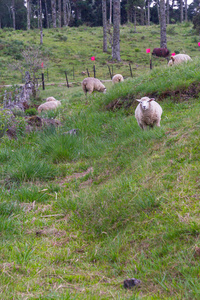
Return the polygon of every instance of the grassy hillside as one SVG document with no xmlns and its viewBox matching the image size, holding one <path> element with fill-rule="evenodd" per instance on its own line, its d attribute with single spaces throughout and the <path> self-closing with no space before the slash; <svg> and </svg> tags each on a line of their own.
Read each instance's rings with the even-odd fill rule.
<svg viewBox="0 0 200 300">
<path fill-rule="evenodd" d="M 199 89 L 200 75 L 200 62 L 195 42 L 191 47 L 189 39 L 193 38 L 189 35 L 181 46 L 194 60 L 185 65 L 168 68 L 164 60 L 154 60 L 158 65 L 150 72 L 146 54 L 135 51 L 133 57 L 138 56 L 138 74 L 115 86 L 106 81 L 107 93 L 91 95 L 87 100 L 79 86 L 67 89 L 66 86 L 47 86 L 45 90 L 40 92 L 41 99 L 51 95 L 62 101 L 62 106 L 57 110 L 42 116 L 58 119 L 63 126 L 56 127 L 46 127 L 41 130 L 25 133 L 25 117 L 17 116 L 17 139 L 9 139 L 5 134 L 0 141 L 0 165 L 1 169 L 0 186 L 0 299 L 179 299 L 199 299 L 200 293 L 199 275 L 200 247 L 199 235 L 200 231 L 199 214 L 200 183 L 199 179 L 200 159 L 199 151 L 200 101 Z M 163 108 L 161 127 L 146 131 L 140 129 L 134 116 L 136 104 L 135 99 L 145 95 L 154 96 Z M 76 31 L 76 38 L 90 31 L 94 31 L 93 40 L 97 45 L 101 29 L 88 28 L 79 30 L 72 27 L 71 32 Z M 141 280 L 141 286 L 130 290 L 123 287 L 123 280 L 134 277 Z M 157 26 L 150 28 L 138 28 L 139 34 L 147 38 L 151 30 L 158 30 Z M 190 27 L 174 27 L 181 40 Z M 63 78 L 58 76 L 56 65 L 52 60 L 51 65 L 58 83 Z M 78 129 L 78 135 L 72 136 L 64 133 L 73 128 Z M 101 57 L 103 65 L 103 54 L 95 47 L 94 55 Z M 156 36 L 151 34 L 151 43 L 157 45 Z M 28 32 L 21 32 L 21 37 L 26 42 Z M 50 38 L 50 32 L 57 34 L 51 29 L 48 33 L 50 44 L 55 40 Z M 131 29 L 123 26 L 122 31 L 129 33 Z M 145 49 L 144 39 L 138 38 L 136 42 L 142 42 Z M 82 62 L 76 64 L 82 71 Z M 74 47 L 78 47 L 74 38 Z M 65 61 L 60 58 L 63 66 Z"/>
<path fill-rule="evenodd" d="M 120 29 L 120 46 L 122 62 L 113 64 L 111 60 L 111 48 L 108 41 L 108 53 L 102 53 L 102 45 L 103 35 L 102 28 L 91 28 L 82 26 L 78 28 L 68 28 L 44 30 L 44 35 L 43 44 L 41 48 L 43 60 L 48 59 L 45 63 L 45 80 L 49 83 L 53 82 L 58 83 L 65 82 L 65 76 L 64 71 L 68 71 L 69 82 L 80 82 L 85 76 L 80 73 L 87 70 L 93 75 L 93 63 L 90 58 L 95 55 L 96 77 L 102 79 L 110 79 L 108 64 L 111 68 L 111 72 L 115 73 L 121 73 L 126 78 L 131 76 L 130 73 L 129 63 L 131 63 L 132 71 L 134 77 L 138 76 L 149 69 L 149 55 L 145 53 L 146 48 L 150 48 L 152 52 L 154 47 L 159 47 L 160 41 L 160 28 L 156 25 L 145 27 L 138 26 L 136 34 L 134 31 L 134 26 L 130 24 L 129 26 L 122 26 Z M 20 73 L 10 69 L 9 65 L 16 60 L 22 60 L 22 50 L 27 46 L 32 46 L 39 47 L 40 41 L 40 35 L 39 30 L 23 31 L 8 31 L 5 29 L 0 31 L 0 64 L 1 68 L 0 75 L 0 84 L 10 84 L 21 83 L 22 78 Z M 167 44 L 170 51 L 178 53 L 186 53 L 193 58 L 199 56 L 199 51 L 198 47 L 199 37 L 192 28 L 192 23 L 185 23 L 177 25 L 168 25 L 167 30 Z M 166 59 L 153 58 L 153 66 L 166 65 Z M 40 71 L 38 76 L 41 76 Z"/>
</svg>

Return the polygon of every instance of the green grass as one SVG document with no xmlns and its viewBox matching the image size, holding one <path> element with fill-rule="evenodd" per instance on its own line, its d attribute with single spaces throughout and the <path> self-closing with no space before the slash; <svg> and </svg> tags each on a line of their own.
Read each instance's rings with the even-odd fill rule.
<svg viewBox="0 0 200 300">
<path fill-rule="evenodd" d="M 199 277 L 199 210 L 200 187 L 199 176 L 200 160 L 199 153 L 200 99 L 197 91 L 200 75 L 199 61 L 198 57 L 186 65 L 168 68 L 165 61 L 161 61 L 161 66 L 155 66 L 151 73 L 148 67 L 148 60 L 141 52 L 133 51 L 142 67 L 134 79 L 128 79 L 115 86 L 106 81 L 107 93 L 91 95 L 86 99 L 79 85 L 69 89 L 65 86 L 47 86 L 45 91 L 40 90 L 40 97 L 53 96 L 62 102 L 62 106 L 55 112 L 50 112 L 47 117 L 60 119 L 62 126 L 56 128 L 51 127 L 25 134 L 22 124 L 23 119 L 19 119 L 19 133 L 16 140 L 3 136 L 0 141 L 0 271 L 0 299 L 168 299 L 199 299 L 200 292 Z M 55 31 L 51 29 L 45 35 L 52 50 L 51 55 L 64 66 L 62 55 L 64 48 L 56 46 L 70 42 L 69 53 L 79 56 L 76 62 L 79 69 L 83 67 L 81 60 L 90 53 L 84 43 L 78 55 L 73 49 L 78 48 L 77 41 L 85 43 L 85 36 L 96 41 L 96 45 L 100 45 L 101 33 L 100 28 L 81 28 L 62 30 Z M 154 96 L 163 108 L 161 127 L 152 130 L 142 131 L 138 125 L 134 116 L 136 99 L 145 95 Z M 121 28 L 122 38 L 135 45 L 134 49 L 156 44 L 159 34 L 159 27 L 138 28 L 138 35 L 131 32 L 131 27 L 125 26 Z M 185 37 L 184 43 L 175 46 L 189 49 L 192 35 L 185 36 L 191 27 L 169 25 L 172 26 L 169 44 Z M 131 290 L 124 290 L 123 280 L 133 277 L 142 280 L 141 286 Z M 17 33 L 23 42 L 39 39 L 37 30 Z M 91 53 L 103 61 L 107 54 L 101 53 L 101 48 L 94 47 L 96 52 Z M 108 105 L 116 102 L 121 102 L 121 109 L 108 109 Z M 73 128 L 79 129 L 78 135 L 71 136 L 64 133 Z M 122 55 L 130 55 L 125 46 L 122 41 Z M 61 79 L 53 65 L 52 60 L 56 81 Z"/>
<path fill-rule="evenodd" d="M 89 28 L 84 26 L 77 28 L 48 29 L 44 29 L 44 37 L 41 49 L 44 58 L 49 60 L 48 64 L 45 63 L 45 77 L 46 83 L 63 83 L 66 81 L 64 71 L 68 72 L 68 80 L 71 82 L 81 82 L 85 75 L 80 74 L 88 69 L 92 77 L 93 74 L 93 63 L 90 58 L 95 55 L 96 77 L 102 79 L 110 79 L 109 71 L 107 65 L 109 64 L 114 74 L 121 73 L 125 78 L 130 77 L 129 62 L 131 63 L 133 75 L 135 77 L 146 72 L 149 68 L 149 55 L 145 53 L 146 48 L 151 48 L 151 52 L 154 47 L 159 47 L 160 30 L 158 25 L 153 25 L 149 27 L 137 26 L 137 33 L 135 33 L 132 25 L 127 26 L 120 27 L 120 48 L 122 63 L 112 63 L 111 47 L 108 42 L 108 53 L 102 53 L 102 39 L 103 35 L 102 28 Z M 10 72 L 10 62 L 21 59 L 21 50 L 26 46 L 39 46 L 40 42 L 40 34 L 38 29 L 28 31 L 13 31 L 7 36 L 3 30 L 0 31 L 1 55 L 0 63 L 1 67 L 0 78 L 0 84 L 11 84 L 21 83 L 21 74 L 15 71 Z M 194 58 L 199 56 L 198 45 L 199 37 L 192 29 L 192 24 L 189 22 L 186 28 L 185 24 L 171 25 L 167 25 L 167 44 L 170 51 L 178 53 L 186 53 Z M 166 59 L 152 58 L 153 67 L 166 65 Z"/>
</svg>

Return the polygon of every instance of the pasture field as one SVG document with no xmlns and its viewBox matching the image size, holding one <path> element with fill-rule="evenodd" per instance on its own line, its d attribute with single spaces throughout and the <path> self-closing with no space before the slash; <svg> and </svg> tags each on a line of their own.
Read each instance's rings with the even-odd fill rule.
<svg viewBox="0 0 200 300">
<path fill-rule="evenodd" d="M 55 111 L 43 113 L 42 117 L 60 120 L 61 126 L 56 127 L 52 126 L 26 133 L 24 116 L 17 116 L 17 139 L 9 139 L 5 134 L 0 141 L 0 299 L 71 299 L 128 299 L 132 300 L 147 299 L 191 300 L 200 298 L 200 206 L 199 202 L 200 196 L 200 67 L 199 51 L 197 47 L 198 37 L 194 34 L 191 24 L 169 25 L 168 44 L 171 51 L 184 51 L 192 57 L 193 61 L 174 67 L 167 67 L 166 60 L 153 58 L 153 70 L 149 70 L 149 63 L 145 48 L 152 48 L 158 46 L 159 26 L 137 27 L 138 33 L 133 33 L 133 27 L 125 26 L 121 28 L 121 45 L 123 62 L 113 67 L 120 69 L 120 73 L 125 74 L 129 61 L 138 66 L 132 79 L 127 77 L 125 81 L 114 86 L 109 81 L 105 83 L 107 90 L 106 94 L 97 93 L 86 98 L 79 84 L 69 88 L 59 83 L 64 81 L 61 71 L 77 65 L 77 83 L 83 79 L 80 72 L 87 67 L 86 60 L 91 64 L 90 56 L 96 55 L 96 66 L 101 80 L 109 75 L 100 69 L 104 62 L 106 71 L 106 61 L 110 61 L 109 55 L 101 52 L 102 33 L 100 28 L 72 28 L 45 32 L 44 47 L 50 49 L 49 73 L 52 69 L 49 82 L 55 82 L 55 85 L 47 85 L 45 90 L 40 89 L 40 100 L 52 95 L 63 104 Z M 161 127 L 152 130 L 142 131 L 138 125 L 134 116 L 137 98 L 147 95 L 156 99 L 163 108 Z M 1 31 L 0 38 L 8 41 L 14 39 L 28 43 L 36 43 L 39 32 L 18 32 L 14 37 L 13 32 Z M 6 80 L 8 56 L 4 53 L 1 58 L 3 77 L 1 84 L 16 84 L 21 77 L 16 73 Z M 122 284 L 126 278 L 135 278 L 141 280 L 140 286 L 130 289 L 125 289 Z M 78 129 L 78 135 L 69 135 L 65 133 L 73 128 Z M 58 39 L 58 33 L 68 37 L 65 41 Z M 69 57 L 63 58 L 67 48 Z M 62 46 L 70 41 L 70 47 Z"/>
<path fill-rule="evenodd" d="M 86 77 L 82 73 L 88 70 L 91 76 L 93 76 L 93 69 L 94 61 L 91 61 L 91 57 L 95 56 L 96 77 L 103 80 L 110 79 L 108 65 L 112 74 L 121 73 L 126 78 L 131 76 L 129 62 L 131 65 L 133 78 L 149 70 L 149 54 L 146 54 L 146 48 L 150 48 L 152 52 L 154 47 L 159 47 L 160 43 L 160 28 L 158 25 L 146 26 L 137 26 L 135 34 L 133 24 L 120 27 L 120 49 L 122 62 L 118 63 L 112 63 L 112 56 L 111 47 L 108 41 L 108 53 L 102 53 L 102 43 L 103 35 L 101 27 L 93 28 L 83 26 L 79 27 L 44 30 L 43 44 L 41 47 L 42 59 L 44 59 L 44 67 L 45 82 L 49 84 L 52 83 L 65 83 L 66 81 L 64 72 L 67 71 L 69 82 L 79 83 Z M 14 60 L 22 60 L 22 51 L 26 46 L 39 47 L 40 39 L 40 35 L 39 30 L 24 31 L 20 30 L 14 31 L 4 29 L 0 31 L 0 85 L 5 84 L 18 84 L 22 82 L 22 77 L 19 71 L 13 71 L 10 66 Z M 198 35 L 194 30 L 191 23 L 167 25 L 167 44 L 170 52 L 181 53 L 185 53 L 194 58 L 199 55 L 199 49 L 198 45 L 199 39 Z M 162 65 L 166 66 L 166 59 L 152 58 L 153 67 Z M 38 75 L 41 79 L 41 71 Z"/>
</svg>

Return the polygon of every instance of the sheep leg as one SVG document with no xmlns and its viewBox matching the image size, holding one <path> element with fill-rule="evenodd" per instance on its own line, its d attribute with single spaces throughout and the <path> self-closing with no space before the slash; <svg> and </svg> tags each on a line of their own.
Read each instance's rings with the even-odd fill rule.
<svg viewBox="0 0 200 300">
<path fill-rule="evenodd" d="M 160 127 L 160 121 L 159 119 L 156 123 L 156 126 L 159 127 Z"/>
<path fill-rule="evenodd" d="M 139 123 L 139 126 L 144 130 L 148 129 L 147 128 L 147 126 L 145 124 Z"/>
</svg>

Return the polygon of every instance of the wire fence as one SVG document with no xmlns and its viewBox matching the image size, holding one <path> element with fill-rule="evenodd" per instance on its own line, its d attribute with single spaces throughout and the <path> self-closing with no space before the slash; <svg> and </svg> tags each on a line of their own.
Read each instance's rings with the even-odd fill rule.
<svg viewBox="0 0 200 300">
<path fill-rule="evenodd" d="M 42 87 L 43 91 L 46 85 L 65 85 L 69 88 L 71 87 L 80 85 L 83 79 L 87 77 L 94 77 L 99 79 L 102 81 L 110 81 L 115 74 L 122 74 L 124 78 L 132 77 L 136 76 L 135 71 L 138 68 L 134 65 L 131 65 L 131 63 L 125 65 L 119 63 L 113 64 L 105 64 L 101 66 L 95 66 L 95 63 L 93 66 L 85 67 L 81 70 L 77 67 L 73 66 L 65 69 L 57 68 L 57 75 L 59 72 L 59 76 L 55 77 L 55 68 L 53 72 L 51 68 L 47 68 L 42 71 L 37 73 L 37 77 L 35 77 L 35 82 L 37 87 Z M 3 90 L 7 89 L 11 89 L 17 85 L 22 86 L 25 84 L 25 77 L 20 74 L 9 72 L 11 73 L 0 71 L 0 95 L 3 96 Z M 18 81 L 18 83 L 11 84 Z"/>
</svg>

